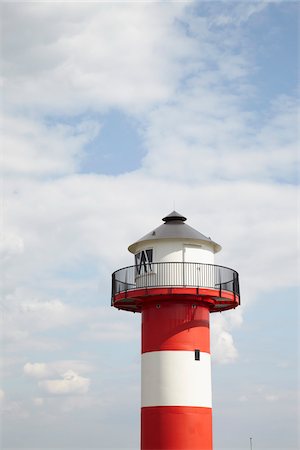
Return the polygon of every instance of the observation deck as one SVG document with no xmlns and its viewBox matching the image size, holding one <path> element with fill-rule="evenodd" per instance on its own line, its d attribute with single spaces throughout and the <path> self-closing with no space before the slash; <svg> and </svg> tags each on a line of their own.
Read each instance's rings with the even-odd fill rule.
<svg viewBox="0 0 300 450">
<path fill-rule="evenodd" d="M 176 301 L 176 299 L 183 301 L 187 301 L 208 306 L 211 313 L 236 308 L 240 303 L 239 278 L 238 273 L 232 269 L 222 266 L 210 264 L 187 262 L 170 262 L 146 263 L 139 265 L 134 265 L 119 269 L 112 274 L 112 297 L 111 304 L 116 308 L 133 312 L 141 312 L 144 305 L 150 302 Z"/>
</svg>

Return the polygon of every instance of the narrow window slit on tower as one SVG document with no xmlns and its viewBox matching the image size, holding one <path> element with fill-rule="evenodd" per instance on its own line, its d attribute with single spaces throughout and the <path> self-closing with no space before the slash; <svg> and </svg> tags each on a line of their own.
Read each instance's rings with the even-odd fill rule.
<svg viewBox="0 0 300 450">
<path fill-rule="evenodd" d="M 200 361 L 200 350 L 199 349 L 195 349 L 195 360 Z"/>
</svg>

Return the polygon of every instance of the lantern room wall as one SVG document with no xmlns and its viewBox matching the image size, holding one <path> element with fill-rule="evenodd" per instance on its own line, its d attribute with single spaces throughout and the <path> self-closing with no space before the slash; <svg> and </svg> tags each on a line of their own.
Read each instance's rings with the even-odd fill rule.
<svg viewBox="0 0 300 450">
<path fill-rule="evenodd" d="M 208 264 L 214 264 L 214 252 L 212 248 L 204 244 L 186 242 L 179 240 L 160 240 L 146 243 L 144 241 L 136 250 L 136 254 L 137 254 L 148 249 L 153 249 L 153 260 L 148 262 L 194 262 Z"/>
</svg>

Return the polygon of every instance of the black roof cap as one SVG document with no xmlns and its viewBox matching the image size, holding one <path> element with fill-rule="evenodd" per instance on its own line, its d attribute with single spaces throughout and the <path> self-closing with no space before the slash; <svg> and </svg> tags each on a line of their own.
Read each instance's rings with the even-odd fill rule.
<svg viewBox="0 0 300 450">
<path fill-rule="evenodd" d="M 187 218 L 183 216 L 174 210 L 174 211 L 169 214 L 170 215 L 165 216 L 162 220 L 166 223 L 173 221 L 180 221 L 184 222 L 188 219 Z"/>
</svg>

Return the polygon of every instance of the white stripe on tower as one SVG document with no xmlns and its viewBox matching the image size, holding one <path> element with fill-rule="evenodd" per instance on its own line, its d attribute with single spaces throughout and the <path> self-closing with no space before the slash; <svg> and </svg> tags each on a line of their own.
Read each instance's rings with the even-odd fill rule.
<svg viewBox="0 0 300 450">
<path fill-rule="evenodd" d="M 211 360 L 210 353 L 200 352 L 200 360 L 195 360 L 195 351 L 174 351 L 165 351 L 149 352 L 142 354 L 142 407 L 155 406 L 190 406 L 212 408 L 211 380 Z"/>
</svg>

